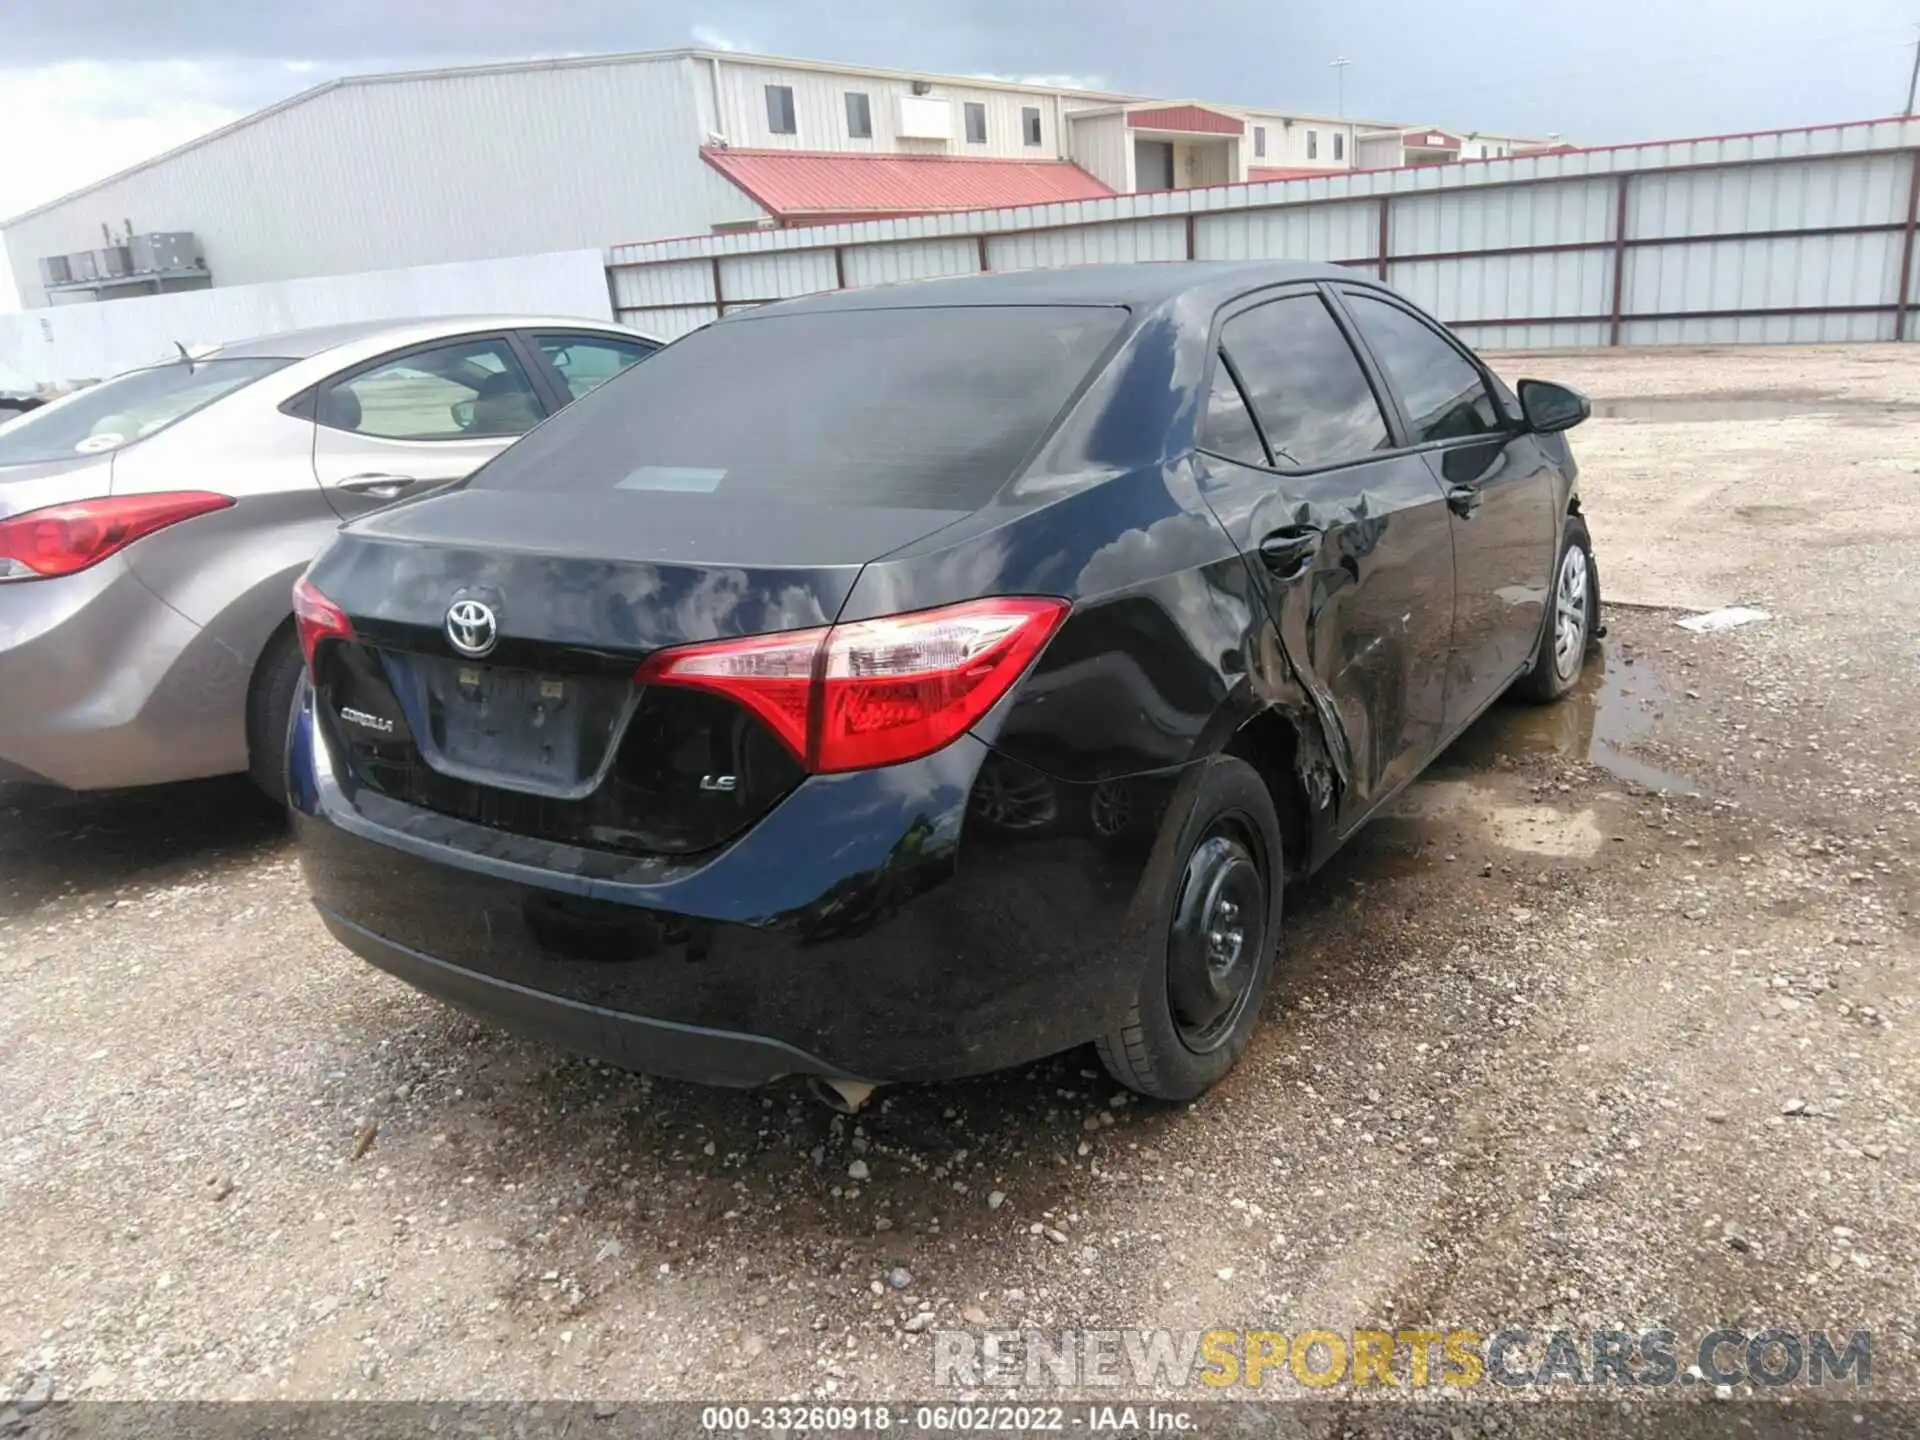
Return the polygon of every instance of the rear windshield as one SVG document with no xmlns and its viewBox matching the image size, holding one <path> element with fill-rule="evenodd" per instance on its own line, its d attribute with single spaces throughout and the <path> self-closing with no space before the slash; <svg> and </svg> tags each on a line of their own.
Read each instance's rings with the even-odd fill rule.
<svg viewBox="0 0 1920 1440">
<path fill-rule="evenodd" d="M 1008 481 L 1125 323 L 1126 311 L 1112 307 L 970 307 L 821 312 L 751 319 L 697 331 L 563 411 L 475 474 L 475 488 L 566 492 L 624 490 L 708 493 L 732 499 L 939 509 L 977 509 Z"/>
<path fill-rule="evenodd" d="M 229 393 L 291 363 L 287 358 L 254 358 L 183 360 L 123 374 L 54 404 L 30 412 L 0 430 L 0 465 L 38 463 L 116 450 L 173 423 Z"/>
</svg>

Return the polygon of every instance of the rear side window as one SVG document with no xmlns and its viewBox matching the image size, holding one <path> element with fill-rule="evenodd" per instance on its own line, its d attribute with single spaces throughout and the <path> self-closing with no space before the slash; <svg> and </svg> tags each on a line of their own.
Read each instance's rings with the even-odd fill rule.
<svg viewBox="0 0 1920 1440">
<path fill-rule="evenodd" d="M 1266 466 L 1271 462 L 1250 414 L 1244 396 L 1223 358 L 1215 365 L 1203 438 L 1203 449 L 1246 464 Z"/>
<path fill-rule="evenodd" d="M 518 359 L 503 338 L 477 338 L 412 352 L 327 384 L 319 393 L 316 412 L 317 423 L 332 429 L 381 438 L 416 441 L 439 441 L 510 436 L 528 431 L 544 417 L 544 409 Z"/>
<path fill-rule="evenodd" d="M 579 399 L 630 366 L 647 357 L 657 347 L 639 341 L 596 335 L 562 333 L 537 335 L 536 344 L 561 376 L 572 399 Z"/>
<path fill-rule="evenodd" d="M 292 363 L 282 358 L 206 359 L 177 361 L 129 372 L 25 415 L 9 425 L 0 437 L 0 466 L 51 461 L 118 450 L 164 428 L 231 393 Z"/>
<path fill-rule="evenodd" d="M 475 488 L 571 492 L 625 489 L 709 493 L 736 501 L 770 498 L 801 503 L 943 509 L 976 509 L 1011 479 L 1126 322 L 1126 310 L 1113 307 L 942 307 L 814 312 L 731 321 L 689 335 L 565 410 L 476 473 Z"/>
<path fill-rule="evenodd" d="M 1479 370 L 1451 343 L 1417 317 L 1391 303 L 1347 290 L 1343 295 L 1359 330 L 1406 409 L 1412 425 L 1414 444 L 1496 433 L 1504 429 L 1504 422 Z"/>
<path fill-rule="evenodd" d="M 1391 444 L 1380 406 L 1354 352 L 1319 295 L 1301 294 L 1264 304 L 1235 316 L 1222 327 L 1221 342 L 1242 381 L 1278 467 L 1308 468 L 1354 461 Z"/>
</svg>

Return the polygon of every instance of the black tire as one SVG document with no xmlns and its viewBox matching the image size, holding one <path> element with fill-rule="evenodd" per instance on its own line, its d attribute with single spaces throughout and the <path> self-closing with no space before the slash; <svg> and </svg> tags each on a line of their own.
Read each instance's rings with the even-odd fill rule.
<svg viewBox="0 0 1920 1440">
<path fill-rule="evenodd" d="M 304 667 L 304 658 L 291 622 L 273 634 L 256 665 L 248 700 L 247 728 L 249 749 L 249 772 L 256 785 L 276 804 L 286 804 L 285 754 L 295 695 Z"/>
<path fill-rule="evenodd" d="M 1271 794 L 1255 768 L 1237 758 L 1222 757 L 1209 765 L 1178 843 L 1179 867 L 1162 901 L 1155 934 L 1161 937 L 1127 1014 L 1111 1032 L 1095 1042 L 1103 1065 L 1117 1082 L 1142 1095 L 1163 1100 L 1191 1100 L 1221 1079 L 1239 1059 L 1256 1027 L 1271 978 L 1281 926 L 1285 867 L 1281 830 Z M 1205 939 L 1222 913 L 1243 922 L 1237 945 L 1207 947 Z M 1230 1007 L 1203 1026 L 1199 1015 L 1229 986 L 1234 992 Z M 1222 974 L 1215 968 L 1223 949 L 1234 953 L 1230 969 Z M 1247 886 L 1257 879 L 1259 900 Z"/>
<path fill-rule="evenodd" d="M 1551 578 L 1548 607 L 1532 667 L 1515 682 L 1512 693 L 1521 698 L 1542 703 L 1557 701 L 1575 688 L 1584 668 L 1585 658 L 1596 646 L 1600 629 L 1600 581 L 1585 520 L 1577 514 L 1566 517 L 1561 543 Z M 1565 570 L 1576 552 L 1584 565 L 1584 624 L 1578 642 L 1572 649 L 1570 669 L 1561 663 L 1558 647 L 1559 632 L 1557 613 Z"/>
</svg>

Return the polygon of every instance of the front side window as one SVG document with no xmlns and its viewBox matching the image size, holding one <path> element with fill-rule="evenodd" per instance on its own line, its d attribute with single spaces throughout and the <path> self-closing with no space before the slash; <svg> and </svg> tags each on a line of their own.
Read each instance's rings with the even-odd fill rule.
<svg viewBox="0 0 1920 1440">
<path fill-rule="evenodd" d="M 765 90 L 768 124 L 771 133 L 792 135 L 796 133 L 793 87 L 782 85 L 766 85 Z"/>
<path fill-rule="evenodd" d="M 1308 468 L 1354 461 L 1391 444 L 1380 406 L 1354 352 L 1319 296 L 1302 294 L 1264 304 L 1232 317 L 1222 329 L 1221 342 L 1243 384 L 1278 467 Z"/>
<path fill-rule="evenodd" d="M 1246 464 L 1265 466 L 1270 463 L 1265 447 L 1254 424 L 1244 396 L 1223 357 L 1216 360 L 1203 435 L 1203 449 Z"/>
<path fill-rule="evenodd" d="M 544 410 L 522 366 L 502 338 L 486 338 L 461 341 L 404 355 L 323 386 L 315 410 L 318 423 L 333 429 L 380 438 L 417 441 L 440 441 L 509 436 L 524 433 L 544 418 Z"/>
<path fill-rule="evenodd" d="M 1413 429 L 1413 444 L 1496 433 L 1506 427 L 1480 372 L 1455 346 L 1421 320 L 1394 304 L 1356 292 L 1346 292 L 1347 305 L 1366 343 L 1407 410 Z"/>
<path fill-rule="evenodd" d="M 586 334 L 543 334 L 534 339 L 546 358 L 561 375 L 572 399 L 579 399 L 627 368 L 653 353 L 654 347 L 637 340 Z"/>
<path fill-rule="evenodd" d="M 1023 107 L 1022 113 L 1023 135 L 1024 143 L 1028 146 L 1040 146 L 1043 142 L 1041 112 L 1038 107 Z"/>
<path fill-rule="evenodd" d="M 845 99 L 849 138 L 872 138 L 870 96 L 863 92 L 846 92 Z"/>
<path fill-rule="evenodd" d="M 658 352 L 637 370 L 571 406 L 475 474 L 472 487 L 564 493 L 663 491 L 730 502 L 968 510 L 979 507 L 1010 480 L 1125 325 L 1128 312 L 1111 306 L 981 306 L 818 311 L 729 320 L 698 330 Z"/>
<path fill-rule="evenodd" d="M 964 107 L 966 140 L 970 143 L 984 144 L 987 140 L 986 106 L 980 102 L 966 102 Z"/>
<path fill-rule="evenodd" d="M 0 437 L 0 466 L 45 462 L 117 450 L 178 421 L 229 394 L 292 363 L 284 358 L 210 358 L 172 362 L 129 372 L 38 409 L 8 424 Z"/>
</svg>

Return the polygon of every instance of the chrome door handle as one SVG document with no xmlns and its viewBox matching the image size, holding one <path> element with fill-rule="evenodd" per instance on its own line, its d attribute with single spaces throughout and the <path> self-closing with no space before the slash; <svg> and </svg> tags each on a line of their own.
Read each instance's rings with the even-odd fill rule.
<svg viewBox="0 0 1920 1440">
<path fill-rule="evenodd" d="M 340 482 L 339 488 L 354 493 L 385 499 L 396 498 L 418 483 L 413 477 L 381 473 L 368 473 L 351 476 Z"/>
</svg>

